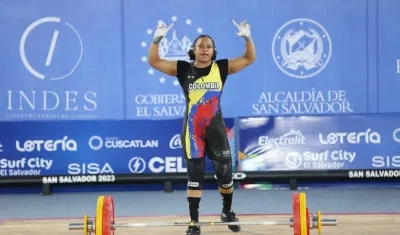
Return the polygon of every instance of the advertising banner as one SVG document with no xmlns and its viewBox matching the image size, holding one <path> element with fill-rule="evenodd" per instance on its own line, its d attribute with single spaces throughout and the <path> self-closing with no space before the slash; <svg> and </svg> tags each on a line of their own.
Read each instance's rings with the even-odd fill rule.
<svg viewBox="0 0 400 235">
<path fill-rule="evenodd" d="M 234 34 L 237 30 L 231 20 L 241 21 L 246 19 L 252 27 L 252 35 L 258 52 L 257 59 L 251 66 L 228 78 L 221 102 L 225 117 L 277 115 L 302 115 L 348 113 L 363 113 L 367 111 L 367 61 L 359 58 L 367 58 L 367 3 L 358 0 L 336 1 L 327 1 L 313 0 L 303 1 L 293 0 L 289 1 L 273 0 L 250 1 L 242 0 L 235 1 L 225 0 L 219 1 L 207 0 L 185 3 L 180 0 L 158 1 L 141 1 L 124 1 L 125 23 L 126 59 L 126 73 L 128 77 L 126 89 L 127 99 L 127 119 L 164 119 L 180 117 L 184 114 L 185 101 L 177 78 L 168 76 L 152 68 L 148 63 L 147 56 L 158 21 L 165 21 L 167 25 L 174 24 L 168 34 L 160 43 L 160 57 L 170 60 L 188 60 L 187 53 L 198 35 L 207 34 L 213 37 L 218 53 L 218 59 L 234 58 L 242 55 L 245 47 L 243 39 Z M 214 9 L 219 11 L 209 10 L 210 6 Z"/>
<path fill-rule="evenodd" d="M 80 1 L 2 0 L 0 11 L 0 30 L 7 33 L 0 37 L 0 58 L 2 65 L 0 72 L 0 121 L 62 120 L 95 120 L 126 119 L 161 120 L 182 118 L 185 111 L 185 98 L 176 77 L 165 75 L 148 64 L 148 52 L 159 20 L 174 25 L 158 46 L 160 57 L 169 60 L 188 60 L 187 53 L 199 35 L 206 34 L 212 37 L 218 54 L 217 59 L 231 59 L 243 55 L 245 44 L 243 38 L 236 35 L 237 29 L 231 22 L 247 20 L 251 27 L 251 34 L 257 50 L 257 60 L 247 68 L 228 77 L 221 99 L 221 106 L 225 117 L 254 116 L 284 116 L 380 113 L 398 112 L 400 109 L 394 98 L 400 84 L 400 30 L 396 24 L 400 19 L 398 0 L 344 0 L 256 0 L 250 2 L 246 0 L 205 0 L 194 2 L 185 2 L 181 0 L 125 1 L 90 0 Z"/>
<path fill-rule="evenodd" d="M 54 122 L 20 122 L 0 123 L 1 134 L 0 139 L 0 176 L 4 177 L 23 176 L 80 175 L 90 175 L 158 173 L 173 173 L 186 172 L 180 136 L 182 125 L 182 120 L 150 121 L 76 121 Z M 234 162 L 236 163 L 234 119 L 225 119 L 226 126 Z M 212 163 L 208 160 L 206 164 L 206 172 L 213 172 Z"/>
<path fill-rule="evenodd" d="M 400 19 L 399 11 L 400 7 L 400 1 L 392 0 L 378 1 L 378 17 L 379 15 L 377 31 L 378 57 L 376 60 L 378 64 L 378 83 L 376 86 L 378 89 L 379 97 L 378 102 L 379 112 L 384 112 L 389 113 L 396 112 L 400 112 L 400 107 L 398 104 L 398 100 L 392 97 L 397 97 L 400 85 L 400 27 L 396 26 Z"/>
<path fill-rule="evenodd" d="M 240 144 L 239 148 L 240 170 L 245 171 L 256 171 L 331 170 L 384 169 L 400 169 L 400 113 L 391 115 L 372 115 L 330 116 L 316 117 L 318 116 L 255 118 L 241 118 L 239 129 Z"/>
<path fill-rule="evenodd" d="M 80 1 L 45 1 L 29 0 L 23 1 L 3 0 L 0 6 L 0 30 L 7 33 L 2 34 L 0 42 L 1 79 L 0 94 L 0 121 L 61 120 L 123 119 L 123 81 L 121 31 L 117 25 L 121 25 L 121 3 L 117 1 L 92 0 Z"/>
</svg>

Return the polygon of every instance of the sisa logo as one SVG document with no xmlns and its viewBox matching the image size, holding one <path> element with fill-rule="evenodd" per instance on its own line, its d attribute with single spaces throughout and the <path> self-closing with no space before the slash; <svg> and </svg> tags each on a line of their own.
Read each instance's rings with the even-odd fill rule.
<svg viewBox="0 0 400 235">
<path fill-rule="evenodd" d="M 400 155 L 396 155 L 398 156 L 374 156 L 372 159 L 372 167 L 377 168 L 400 168 Z"/>
<path fill-rule="evenodd" d="M 20 152 L 31 152 L 35 151 L 39 152 L 43 151 L 52 152 L 59 151 L 59 150 L 64 152 L 69 151 L 77 151 L 77 143 L 75 140 L 69 139 L 68 140 L 68 136 L 66 136 L 62 139 L 54 140 L 26 140 L 22 145 L 17 139 L 16 144 L 16 149 Z"/>
<path fill-rule="evenodd" d="M 107 164 L 107 162 L 103 164 L 95 163 L 80 163 L 82 164 L 76 163 L 72 163 L 68 165 L 68 174 L 74 175 L 85 174 L 114 174 L 114 171 L 108 162 Z"/>
<path fill-rule="evenodd" d="M 182 148 L 181 137 L 180 139 L 180 134 L 176 134 L 176 135 L 172 137 L 169 144 L 170 148 L 171 149 L 175 149 Z"/>
</svg>

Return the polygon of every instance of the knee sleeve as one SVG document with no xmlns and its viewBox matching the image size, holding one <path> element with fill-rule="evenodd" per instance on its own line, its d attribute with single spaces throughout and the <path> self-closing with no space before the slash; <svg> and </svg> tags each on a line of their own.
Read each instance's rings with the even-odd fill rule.
<svg viewBox="0 0 400 235">
<path fill-rule="evenodd" d="M 187 188 L 191 190 L 201 190 L 203 185 L 205 173 L 205 163 L 204 158 L 200 158 L 198 159 L 187 159 L 186 161 L 186 165 L 188 177 L 188 183 Z"/>
<path fill-rule="evenodd" d="M 222 188 L 226 188 L 227 189 L 232 187 L 233 186 L 232 173 L 232 161 L 230 157 L 228 159 L 220 160 L 215 160 L 213 161 L 213 165 L 218 182 L 218 186 Z"/>
</svg>

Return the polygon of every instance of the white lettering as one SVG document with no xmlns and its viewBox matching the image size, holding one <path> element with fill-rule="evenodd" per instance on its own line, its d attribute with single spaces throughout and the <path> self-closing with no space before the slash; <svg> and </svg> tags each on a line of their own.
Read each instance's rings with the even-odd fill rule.
<svg viewBox="0 0 400 235">
<path fill-rule="evenodd" d="M 236 172 L 232 173 L 232 179 L 235 180 L 242 180 L 246 178 L 248 176 L 243 172 Z M 218 176 L 214 175 L 214 178 L 217 179 L 217 177 Z"/>
<path fill-rule="evenodd" d="M 158 140 L 118 140 L 118 138 L 112 139 L 107 138 L 107 139 L 105 142 L 105 147 L 108 148 L 157 148 L 158 146 Z"/>
<path fill-rule="evenodd" d="M 396 178 L 400 177 L 400 170 L 375 170 L 371 171 L 349 171 L 349 178 Z"/>
<path fill-rule="evenodd" d="M 115 175 L 81 175 L 77 176 L 69 176 L 49 177 L 43 177 L 42 180 L 43 184 L 53 184 L 62 183 L 60 184 L 67 183 L 73 183 L 71 184 L 78 183 L 104 183 L 115 182 Z"/>
<path fill-rule="evenodd" d="M 8 176 L 8 174 L 6 169 L 0 169 L 0 176 Z"/>
<path fill-rule="evenodd" d="M 232 181 L 228 184 L 224 184 L 223 183 L 222 188 L 228 188 L 232 187 L 233 183 L 233 181 Z M 236 177 L 236 176 L 235 175 L 235 177 Z"/>
<path fill-rule="evenodd" d="M 194 182 L 188 181 L 188 186 L 191 187 L 199 187 L 199 183 L 198 182 Z"/>
<path fill-rule="evenodd" d="M 400 59 L 398 59 L 396 60 L 397 64 L 397 74 L 400 74 Z"/>
<path fill-rule="evenodd" d="M 58 151 L 60 147 L 62 152 L 63 151 L 77 151 L 77 143 L 75 140 L 69 139 L 68 140 L 68 136 L 66 136 L 62 139 L 54 140 L 26 140 L 22 146 L 21 145 L 21 144 L 17 139 L 16 144 L 16 149 L 20 152 L 30 152 L 37 151 L 39 152 L 43 150 L 50 152 Z"/>
<path fill-rule="evenodd" d="M 381 138 L 379 133 L 375 132 L 371 132 L 371 129 L 367 129 L 367 131 L 363 132 L 346 132 L 328 133 L 326 137 L 321 133 L 319 135 L 319 140 L 321 144 L 342 144 L 346 143 L 353 144 L 357 144 L 361 142 L 376 144 L 382 143 L 381 142 Z"/>
<path fill-rule="evenodd" d="M 185 98 L 184 94 L 141 94 L 136 96 L 135 97 L 135 103 L 137 104 L 136 109 L 136 117 L 150 117 L 152 116 L 157 117 L 181 117 L 185 114 L 186 106 Z"/>
<path fill-rule="evenodd" d="M 0 169 L 21 169 L 25 168 L 36 169 L 43 169 L 48 170 L 52 167 L 53 160 L 47 160 L 42 158 L 36 157 L 34 158 L 22 158 L 18 160 L 9 160 L 5 158 L 1 158 L 0 161 Z"/>
<path fill-rule="evenodd" d="M 356 156 L 356 152 L 351 152 L 343 150 L 332 150 L 334 151 L 325 150 L 327 151 L 317 152 L 306 151 L 302 153 L 295 152 L 291 152 L 286 155 L 285 160 L 285 164 L 287 168 L 294 169 L 302 168 L 305 169 L 339 169 L 344 167 L 344 162 L 349 162 L 349 163 L 353 162 Z"/>
<path fill-rule="evenodd" d="M 154 173 L 159 173 L 163 172 L 168 173 L 176 173 L 187 172 L 184 162 L 182 157 L 165 157 L 165 159 L 158 157 L 154 157 L 152 158 L 151 158 L 148 164 L 149 169 Z"/>
<path fill-rule="evenodd" d="M 193 83 L 189 84 L 188 89 L 191 90 L 215 90 L 215 89 L 219 90 L 220 88 L 220 83 L 216 82 L 203 82 L 201 83 Z"/>
<path fill-rule="evenodd" d="M 284 145 L 304 145 L 306 139 L 303 134 L 300 131 L 292 130 L 291 131 L 281 136 L 276 138 L 272 138 L 268 136 L 260 136 L 258 141 L 258 145 L 262 146 L 274 144 L 283 146 Z"/>
<path fill-rule="evenodd" d="M 318 161 L 324 162 L 332 160 L 335 161 L 342 161 L 353 162 L 356 156 L 356 152 L 350 152 L 342 150 L 337 150 L 331 151 L 325 150 L 327 151 L 319 152 L 313 152 L 307 151 L 303 153 L 303 161 L 315 162 Z"/>
<path fill-rule="evenodd" d="M 33 170 L 35 169 L 24 170 L 16 169 L 18 170 L 10 169 L 8 171 L 8 176 L 37 176 L 41 174 L 41 170 Z"/>
<path fill-rule="evenodd" d="M 394 141 L 397 141 L 395 142 L 400 143 L 400 128 L 398 128 L 394 130 L 392 136 Z"/>
<path fill-rule="evenodd" d="M 181 95 L 175 94 L 149 94 L 145 95 L 137 95 L 135 98 L 135 103 L 139 105 L 168 105 L 181 104 L 185 104 L 185 97 L 182 93 Z"/>
<path fill-rule="evenodd" d="M 104 141 L 100 136 L 93 136 L 89 139 L 88 143 L 89 147 L 93 150 L 98 150 L 102 148 L 102 147 L 114 149 L 117 148 L 158 148 L 158 140 L 119 140 L 118 137 L 106 137 Z"/>
<path fill-rule="evenodd" d="M 24 111 L 31 110 L 36 110 L 49 111 L 59 109 L 66 111 L 74 111 L 78 110 L 78 103 L 83 103 L 83 110 L 88 111 L 95 111 L 97 108 L 96 96 L 97 96 L 95 92 L 89 91 L 81 94 L 76 91 L 65 91 L 64 94 L 57 93 L 53 91 L 44 91 L 38 92 L 33 90 L 28 92 L 23 91 L 19 91 L 15 92 L 11 90 L 7 90 L 8 98 L 8 105 L 7 110 L 11 111 L 14 110 Z M 14 105 L 18 104 L 18 106 Z"/>
<path fill-rule="evenodd" d="M 91 163 L 80 163 L 82 164 L 76 163 L 72 163 L 68 165 L 68 174 L 74 175 L 85 174 L 114 174 L 114 172 L 112 168 L 109 163 L 106 162 L 105 164 Z"/>
<path fill-rule="evenodd" d="M 140 107 L 136 107 L 136 116 L 139 117 L 149 117 L 151 116 L 149 112 L 148 107 L 144 107 L 142 106 Z"/>
<path fill-rule="evenodd" d="M 314 114 L 327 113 L 352 113 L 353 111 L 350 106 L 350 102 L 346 99 L 346 90 L 315 91 L 315 88 L 310 91 L 280 92 L 275 93 L 269 92 L 262 92 L 258 101 L 259 102 L 252 104 L 253 114 L 257 115 L 274 114 L 309 114 L 316 113 Z"/>
<path fill-rule="evenodd" d="M 182 106 L 162 106 L 154 107 L 152 116 L 153 115 L 157 117 L 179 117 L 183 116 L 186 110 L 186 106 L 180 105 Z"/>
<path fill-rule="evenodd" d="M 173 136 L 170 141 L 169 144 L 170 149 L 175 149 L 182 148 L 181 137 L 180 139 L 180 134 L 177 134 Z"/>
<path fill-rule="evenodd" d="M 372 159 L 372 166 L 375 168 L 400 168 L 400 156 L 374 156 Z"/>
</svg>

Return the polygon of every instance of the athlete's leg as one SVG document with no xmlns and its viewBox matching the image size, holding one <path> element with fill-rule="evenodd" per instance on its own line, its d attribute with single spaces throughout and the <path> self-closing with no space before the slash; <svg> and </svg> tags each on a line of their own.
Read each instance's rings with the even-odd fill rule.
<svg viewBox="0 0 400 235">
<path fill-rule="evenodd" d="M 204 158 L 199 158 L 195 159 L 187 159 L 186 164 L 188 176 L 187 194 L 187 198 L 189 205 L 189 209 L 191 221 L 199 221 L 199 205 L 201 200 L 202 194 L 202 188 L 204 180 L 205 170 L 205 163 Z"/>
<path fill-rule="evenodd" d="M 182 135 L 182 145 L 184 152 L 188 178 L 187 189 L 187 198 L 189 206 L 190 219 L 194 222 L 199 222 L 199 207 L 202 195 L 202 188 L 204 180 L 205 170 L 205 159 L 204 157 L 205 153 L 204 149 L 205 147 L 205 143 L 203 137 L 190 132 L 189 133 L 189 129 L 185 129 Z M 190 226 L 186 232 L 187 235 L 196 235 L 200 234 L 200 226 Z"/>
<path fill-rule="evenodd" d="M 211 135 L 207 136 L 207 154 L 211 159 L 213 163 L 214 170 L 218 181 L 218 188 L 222 198 L 223 207 L 221 215 L 221 220 L 225 222 L 232 222 L 239 221 L 232 209 L 233 192 L 232 165 L 232 160 L 229 142 L 226 135 L 225 128 L 223 131 L 215 132 Z M 240 232 L 240 226 L 231 226 L 230 224 L 229 229 L 234 232 Z"/>
<path fill-rule="evenodd" d="M 202 195 L 202 188 L 204 180 L 205 170 L 205 157 L 201 158 L 191 159 L 186 159 L 186 164 L 188 176 L 187 194 L 187 198 L 189 207 L 190 219 L 191 222 L 199 222 L 199 207 Z M 200 226 L 189 226 L 186 231 L 186 235 L 197 235 L 201 233 Z"/>
</svg>

